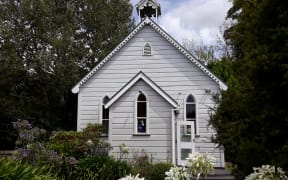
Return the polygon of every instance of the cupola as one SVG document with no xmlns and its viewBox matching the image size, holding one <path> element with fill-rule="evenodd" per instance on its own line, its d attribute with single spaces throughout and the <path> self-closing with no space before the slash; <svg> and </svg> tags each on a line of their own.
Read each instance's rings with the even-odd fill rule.
<svg viewBox="0 0 288 180">
<path fill-rule="evenodd" d="M 155 18 L 156 22 L 158 21 L 158 17 L 162 14 L 161 13 L 160 3 L 157 2 L 157 0 L 141 0 L 136 4 L 136 8 L 140 21 L 141 21 L 147 17 L 151 18 Z"/>
</svg>

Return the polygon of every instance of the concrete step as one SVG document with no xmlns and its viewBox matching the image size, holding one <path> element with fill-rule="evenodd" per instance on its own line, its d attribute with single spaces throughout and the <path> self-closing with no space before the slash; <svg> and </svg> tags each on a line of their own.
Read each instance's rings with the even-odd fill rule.
<svg viewBox="0 0 288 180">
<path fill-rule="evenodd" d="M 208 176 L 204 178 L 199 178 L 202 180 L 232 180 L 236 179 L 232 176 Z"/>
</svg>

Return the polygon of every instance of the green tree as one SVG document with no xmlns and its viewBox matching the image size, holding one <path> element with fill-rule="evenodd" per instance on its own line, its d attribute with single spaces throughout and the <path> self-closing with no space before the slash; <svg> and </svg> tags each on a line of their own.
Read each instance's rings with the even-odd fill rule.
<svg viewBox="0 0 288 180">
<path fill-rule="evenodd" d="M 1 87 L 0 92 L 0 125 L 1 149 L 6 148 L 11 148 L 11 146 L 2 147 L 3 144 L 7 145 L 7 134 L 11 134 L 9 142 L 13 139 L 11 121 L 19 118 L 30 120 L 35 125 L 49 129 L 70 129 L 76 127 L 76 112 L 77 96 L 72 95 L 70 90 L 77 81 L 86 73 L 98 63 L 98 59 L 102 58 L 110 51 L 123 39 L 134 26 L 134 22 L 131 17 L 132 13 L 132 7 L 128 0 L 59 0 L 0 0 L 0 83 Z"/>
<path fill-rule="evenodd" d="M 270 164 L 288 169 L 288 113 L 287 109 L 288 95 L 288 66 L 287 62 L 288 56 L 288 8 L 284 1 L 276 0 L 256 0 L 250 1 L 234 0 L 232 8 L 228 11 L 227 18 L 231 19 L 233 24 L 225 31 L 225 38 L 227 43 L 231 46 L 233 53 L 233 63 L 232 67 L 234 80 L 232 84 L 231 82 L 227 91 L 222 93 L 222 99 L 217 110 L 215 115 L 211 118 L 211 122 L 216 129 L 218 134 L 215 141 L 225 146 L 226 156 L 227 160 L 237 165 L 236 173 L 240 179 L 251 172 L 253 167 L 260 166 L 263 164 Z"/>
</svg>

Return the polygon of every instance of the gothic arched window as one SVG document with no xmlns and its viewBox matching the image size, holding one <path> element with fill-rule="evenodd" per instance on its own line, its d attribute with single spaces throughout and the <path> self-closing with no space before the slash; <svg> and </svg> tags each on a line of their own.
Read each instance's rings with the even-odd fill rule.
<svg viewBox="0 0 288 180">
<path fill-rule="evenodd" d="M 137 112 L 136 110 L 137 114 L 137 133 L 147 133 L 147 101 L 146 96 L 142 93 L 141 92 L 138 96 L 137 101 L 137 108 L 136 106 Z"/>
<path fill-rule="evenodd" d="M 186 100 L 186 104 L 185 102 L 186 105 L 185 110 L 186 108 L 185 117 L 186 121 L 193 121 L 194 123 L 194 130 L 195 134 L 197 133 L 197 129 L 196 125 L 197 127 L 196 120 L 196 105 L 194 97 L 190 94 L 190 96 L 189 94 Z"/>
<path fill-rule="evenodd" d="M 103 127 L 102 135 L 104 136 L 108 136 L 109 130 L 109 108 L 107 108 L 106 110 L 105 105 L 109 100 L 109 98 L 110 97 L 106 96 L 103 98 L 102 105 L 102 129 Z"/>
</svg>

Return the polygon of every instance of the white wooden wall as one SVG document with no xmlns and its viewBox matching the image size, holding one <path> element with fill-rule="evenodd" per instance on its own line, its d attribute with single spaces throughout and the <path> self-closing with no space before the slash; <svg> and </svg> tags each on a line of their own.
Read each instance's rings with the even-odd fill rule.
<svg viewBox="0 0 288 180">
<path fill-rule="evenodd" d="M 216 166 L 225 166 L 219 162 L 223 156 L 211 141 L 211 137 L 215 132 L 210 128 L 208 128 L 208 123 L 209 117 L 208 112 L 209 108 L 214 106 L 213 102 L 210 94 L 206 93 L 205 89 L 209 89 L 214 93 L 219 91 L 218 85 L 209 77 L 199 69 L 152 28 L 150 26 L 146 26 L 137 34 L 113 57 L 92 77 L 85 84 L 80 87 L 80 91 L 78 97 L 78 131 L 89 123 L 101 123 L 100 118 L 99 109 L 102 98 L 106 95 L 113 95 L 141 70 L 154 81 L 160 87 L 180 104 L 180 112 L 176 117 L 176 121 L 184 120 L 184 100 L 190 92 L 195 97 L 197 105 L 197 119 L 199 123 L 199 127 L 200 137 L 196 139 L 196 150 L 209 153 L 217 158 L 217 162 Z M 152 56 L 142 56 L 142 49 L 147 42 L 152 46 Z M 122 112 L 133 113 L 127 109 Z M 158 106 L 159 109 L 165 109 L 165 107 Z M 164 124 L 162 126 L 169 126 Z"/>
<path fill-rule="evenodd" d="M 126 93 L 115 103 L 111 106 L 111 113 L 112 115 L 110 124 L 112 129 L 111 133 L 109 135 L 109 141 L 113 148 L 112 153 L 115 157 L 119 157 L 119 145 L 123 143 L 129 147 L 129 158 L 133 157 L 135 153 L 139 155 L 143 151 L 154 158 L 158 161 L 166 161 L 171 162 L 172 151 L 171 122 L 171 105 L 169 104 L 150 87 L 142 80 L 140 80 Z M 135 109 L 135 101 L 139 93 L 139 89 L 145 94 L 148 101 L 149 101 L 149 105 L 147 113 L 149 120 L 149 126 L 150 136 L 133 136 L 135 119 L 136 115 L 134 111 Z"/>
</svg>

